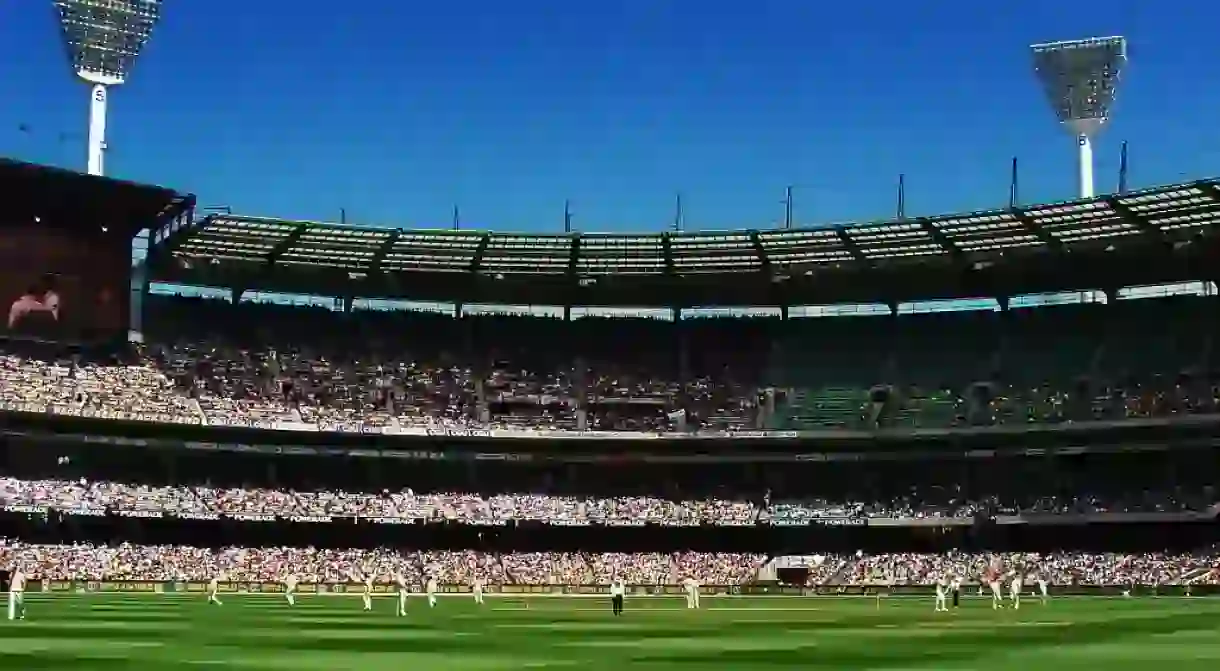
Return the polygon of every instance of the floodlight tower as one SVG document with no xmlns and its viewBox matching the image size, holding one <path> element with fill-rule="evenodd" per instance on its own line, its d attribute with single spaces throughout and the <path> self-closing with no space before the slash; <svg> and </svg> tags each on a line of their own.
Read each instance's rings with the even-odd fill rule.
<svg viewBox="0 0 1220 671">
<path fill-rule="evenodd" d="M 1109 117 L 1114 100 L 1120 74 L 1126 62 L 1126 40 L 1122 36 L 1037 44 L 1031 46 L 1035 70 L 1058 120 L 1073 133 L 1077 140 L 1079 155 L 1079 197 L 1092 198 L 1094 194 L 1092 141 Z"/>
<path fill-rule="evenodd" d="M 54 0 L 59 15 L 63 38 L 75 75 L 91 85 L 88 139 L 88 174 L 101 176 L 104 171 L 105 138 L 108 88 L 124 83 L 137 57 L 149 38 L 153 27 L 160 17 L 161 0 Z"/>
</svg>

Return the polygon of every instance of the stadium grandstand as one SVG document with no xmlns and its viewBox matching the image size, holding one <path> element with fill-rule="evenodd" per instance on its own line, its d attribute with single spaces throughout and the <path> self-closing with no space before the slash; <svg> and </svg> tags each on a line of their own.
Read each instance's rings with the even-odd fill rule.
<svg viewBox="0 0 1220 671">
<path fill-rule="evenodd" d="M 1178 553 L 1166 575 L 1206 575 L 1196 550 L 1215 541 L 1212 441 L 1220 411 L 1214 363 L 1217 183 L 1205 181 L 1028 208 L 829 228 L 624 236 L 387 230 L 214 214 L 194 219 L 186 195 L 121 218 L 128 233 L 146 228 L 148 247 L 138 265 L 140 343 L 97 348 L 9 336 L 0 365 L 0 395 L 9 435 L 0 498 L 21 551 L 75 559 L 63 537 L 104 546 L 117 518 L 142 529 L 124 553 L 189 553 L 207 567 L 219 560 L 202 545 L 377 547 L 390 538 L 421 550 L 447 546 L 447 561 L 509 577 L 518 553 L 530 552 L 514 581 L 601 583 L 637 564 L 649 584 L 676 580 L 686 561 L 709 568 L 700 580 L 738 586 L 777 580 L 785 552 L 823 550 L 838 586 L 882 570 L 848 548 L 896 549 L 930 528 L 938 534 L 915 545 L 928 549 L 1109 553 L 1106 584 L 1150 545 Z M 1147 539 L 1138 525 L 1170 525 L 1174 535 Z M 90 176 L 98 193 L 130 187 Z"/>
<path fill-rule="evenodd" d="M 178 417 L 208 424 L 328 425 L 400 433 L 445 427 L 478 430 L 683 435 L 718 432 L 966 427 L 1214 412 L 1211 374 L 1214 232 L 1220 205 L 1217 181 L 1201 181 L 1079 201 L 864 225 L 709 233 L 528 235 L 454 230 L 393 230 L 215 214 L 191 222 L 175 221 L 156 231 L 143 268 L 153 290 L 146 307 L 149 342 L 177 344 L 153 349 L 177 387 Z M 203 353 L 222 345 L 245 352 L 240 371 Z M 1141 333 L 1135 325 L 1164 323 L 1158 334 Z"/>
</svg>

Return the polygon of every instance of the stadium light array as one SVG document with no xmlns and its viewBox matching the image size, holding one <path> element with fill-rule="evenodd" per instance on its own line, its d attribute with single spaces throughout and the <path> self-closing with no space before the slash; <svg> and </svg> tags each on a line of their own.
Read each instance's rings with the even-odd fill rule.
<svg viewBox="0 0 1220 671">
<path fill-rule="evenodd" d="M 1031 45 L 1036 73 L 1058 119 L 1076 137 L 1079 154 L 1079 197 L 1094 198 L 1092 141 L 1110 116 L 1120 75 L 1127 58 L 1125 37 L 1105 37 Z"/>
<path fill-rule="evenodd" d="M 64 42 L 75 74 L 91 85 L 88 142 L 88 174 L 103 175 L 108 88 L 124 83 L 160 16 L 161 0 L 56 0 Z"/>
</svg>

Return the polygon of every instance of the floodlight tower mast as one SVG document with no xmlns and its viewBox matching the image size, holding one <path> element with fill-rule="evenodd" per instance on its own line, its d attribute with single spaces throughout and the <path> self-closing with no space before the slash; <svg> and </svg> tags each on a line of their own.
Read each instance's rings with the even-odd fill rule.
<svg viewBox="0 0 1220 671">
<path fill-rule="evenodd" d="M 124 83 L 131 69 L 160 17 L 161 0 L 55 0 L 65 45 L 75 74 L 90 85 L 90 101 L 87 172 L 92 175 L 103 175 L 104 161 L 108 88 Z"/>
<path fill-rule="evenodd" d="M 1058 119 L 1076 137 L 1079 155 L 1079 197 L 1092 198 L 1095 194 L 1094 190 L 1092 141 L 1109 118 L 1121 72 L 1127 60 L 1125 37 L 1106 37 L 1070 41 L 1036 44 L 1031 46 L 1036 73 Z"/>
</svg>

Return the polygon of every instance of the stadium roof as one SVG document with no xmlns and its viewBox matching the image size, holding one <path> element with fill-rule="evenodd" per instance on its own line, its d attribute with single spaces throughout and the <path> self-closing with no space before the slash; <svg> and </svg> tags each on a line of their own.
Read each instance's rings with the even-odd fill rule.
<svg viewBox="0 0 1220 671">
<path fill-rule="evenodd" d="M 821 228 L 641 234 L 535 234 L 449 230 L 414 230 L 350 227 L 336 224 L 217 214 L 170 234 L 150 254 L 153 279 L 187 284 L 358 297 L 574 305 L 619 304 L 677 306 L 810 304 L 814 301 L 872 301 L 1013 294 L 1025 291 L 1072 289 L 1070 274 L 1088 272 L 1093 287 L 1190 279 L 1215 279 L 1200 258 L 1218 249 L 1216 231 L 1220 218 L 1220 179 L 1211 179 L 1117 195 L 1017 208 Z"/>
<path fill-rule="evenodd" d="M 141 229 L 157 227 L 185 213 L 194 206 L 194 197 L 167 188 L 147 185 L 0 158 L 0 188 L 5 193 L 4 204 L 0 219 L 27 221 L 37 219 L 52 225 L 69 227 L 105 225 L 118 233 L 133 236 Z"/>
</svg>

